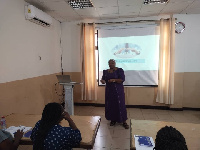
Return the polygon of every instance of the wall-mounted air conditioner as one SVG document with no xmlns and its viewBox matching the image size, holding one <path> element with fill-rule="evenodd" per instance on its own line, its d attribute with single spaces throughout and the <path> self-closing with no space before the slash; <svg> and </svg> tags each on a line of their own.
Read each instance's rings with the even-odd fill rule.
<svg viewBox="0 0 200 150">
<path fill-rule="evenodd" d="M 52 24 L 52 20 L 51 16 L 50 16 L 41 10 L 40 10 L 32 5 L 28 5 L 26 6 L 25 7 L 25 18 L 30 21 L 43 26 L 48 27 Z"/>
</svg>

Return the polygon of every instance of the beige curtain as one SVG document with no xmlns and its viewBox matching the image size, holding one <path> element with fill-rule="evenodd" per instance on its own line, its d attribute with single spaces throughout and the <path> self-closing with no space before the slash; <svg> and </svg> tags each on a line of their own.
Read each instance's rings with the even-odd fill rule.
<svg viewBox="0 0 200 150">
<path fill-rule="evenodd" d="M 95 29 L 94 24 L 84 24 L 84 22 L 81 26 L 81 55 L 80 53 L 81 59 L 81 82 L 83 83 L 82 88 L 82 100 L 97 100 L 97 87 L 96 72 L 95 53 Z"/>
<path fill-rule="evenodd" d="M 175 19 L 173 18 L 169 18 L 171 19 L 161 19 L 160 22 L 160 45 L 159 68 L 159 74 L 158 89 L 158 93 L 157 97 L 156 102 L 168 104 L 174 104 L 174 61 L 175 33 Z"/>
</svg>

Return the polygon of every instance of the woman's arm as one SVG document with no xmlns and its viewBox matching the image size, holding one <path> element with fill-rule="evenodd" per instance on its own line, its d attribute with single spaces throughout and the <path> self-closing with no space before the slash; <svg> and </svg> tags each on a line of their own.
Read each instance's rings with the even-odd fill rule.
<svg viewBox="0 0 200 150">
<path fill-rule="evenodd" d="M 13 150 L 12 145 L 14 144 L 8 139 L 6 139 L 0 143 L 0 150 Z M 14 149 L 17 150 L 17 149 L 18 148 Z"/>
<path fill-rule="evenodd" d="M 23 131 L 18 130 L 15 134 L 15 138 L 14 142 L 13 142 L 8 139 L 6 139 L 0 143 L 0 150 L 17 150 L 17 149 L 19 145 L 19 143 L 21 139 L 23 136 Z"/>
<path fill-rule="evenodd" d="M 103 84 L 107 83 L 106 82 L 105 71 L 106 70 L 103 70 L 103 74 L 101 80 L 99 81 Z"/>
<path fill-rule="evenodd" d="M 17 149 L 19 145 L 19 143 L 21 139 L 23 136 L 24 132 L 19 130 L 17 130 L 17 131 L 14 135 L 15 139 L 13 145 L 15 150 L 15 147 Z"/>
<path fill-rule="evenodd" d="M 70 116 L 66 111 L 63 118 L 68 121 L 70 127 L 74 130 L 78 129 L 74 122 L 73 121 L 70 117 Z"/>
<path fill-rule="evenodd" d="M 111 82 L 109 83 L 113 82 L 118 83 L 122 83 L 124 81 L 121 79 L 111 79 L 107 82 Z"/>
<path fill-rule="evenodd" d="M 104 84 L 107 82 L 104 80 L 100 80 L 101 83 Z"/>
</svg>

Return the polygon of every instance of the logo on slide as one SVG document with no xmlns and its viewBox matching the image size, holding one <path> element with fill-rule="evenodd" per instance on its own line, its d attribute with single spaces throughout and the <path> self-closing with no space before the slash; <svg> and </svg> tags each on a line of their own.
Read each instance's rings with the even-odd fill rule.
<svg viewBox="0 0 200 150">
<path fill-rule="evenodd" d="M 140 55 L 141 51 L 141 49 L 138 45 L 129 43 L 125 43 L 117 45 L 111 50 L 114 52 L 113 55 L 120 58 L 133 58 L 137 56 L 138 55 Z"/>
</svg>

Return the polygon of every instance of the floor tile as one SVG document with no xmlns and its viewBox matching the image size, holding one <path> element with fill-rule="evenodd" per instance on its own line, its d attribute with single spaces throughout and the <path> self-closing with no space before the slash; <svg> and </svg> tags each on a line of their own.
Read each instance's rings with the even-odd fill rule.
<svg viewBox="0 0 200 150">
<path fill-rule="evenodd" d="M 112 138 L 118 138 L 120 137 L 123 138 L 121 137 L 125 138 L 129 138 L 130 140 L 130 129 L 125 129 L 121 130 L 114 130 L 113 134 L 112 135 L 111 134 Z"/>
<path fill-rule="evenodd" d="M 169 110 L 162 110 L 154 109 L 154 112 L 157 114 L 169 114 Z"/>
<path fill-rule="evenodd" d="M 155 114 L 158 116 L 159 120 L 160 120 L 167 121 L 165 120 L 170 121 L 175 121 L 173 117 L 169 114 Z"/>
<path fill-rule="evenodd" d="M 104 128 L 105 127 L 102 128 L 100 127 L 97 133 L 97 136 L 103 137 L 101 136 L 107 136 L 111 137 L 114 133 L 114 129 Z"/>
<path fill-rule="evenodd" d="M 111 147 L 112 139 L 112 138 L 106 136 L 102 137 L 96 136 L 95 142 L 94 146 L 97 148 L 110 148 Z"/>
<path fill-rule="evenodd" d="M 141 109 L 142 113 L 143 114 L 145 114 L 148 113 L 146 114 L 155 113 L 154 110 L 155 109 Z"/>
<path fill-rule="evenodd" d="M 106 125 L 109 121 L 104 117 L 106 116 L 101 116 L 101 123 L 106 123 Z"/>
<path fill-rule="evenodd" d="M 143 114 L 145 120 L 158 119 L 158 116 L 156 114 L 152 113 L 148 114 Z"/>
<path fill-rule="evenodd" d="M 144 118 L 143 114 L 131 114 L 133 113 L 129 114 L 129 119 L 143 120 L 144 120 Z"/>
<path fill-rule="evenodd" d="M 122 124 L 120 124 L 116 123 L 114 126 L 110 126 L 109 129 L 113 129 L 113 131 L 118 130 L 124 130 L 124 126 L 123 128 Z"/>
<path fill-rule="evenodd" d="M 127 111 L 127 113 L 139 114 L 143 114 L 142 113 L 141 109 L 137 108 L 128 108 Z"/>
<path fill-rule="evenodd" d="M 121 137 L 122 138 L 113 138 L 112 140 L 111 149 L 120 149 L 121 150 L 130 149 L 130 139 L 126 139 Z"/>
<path fill-rule="evenodd" d="M 200 111 L 196 111 L 188 110 L 184 110 L 183 113 L 186 114 L 199 114 L 200 116 Z"/>
<path fill-rule="evenodd" d="M 169 111 L 169 114 L 172 115 L 183 115 L 185 113 L 182 111 L 174 111 L 173 110 Z"/>
</svg>

